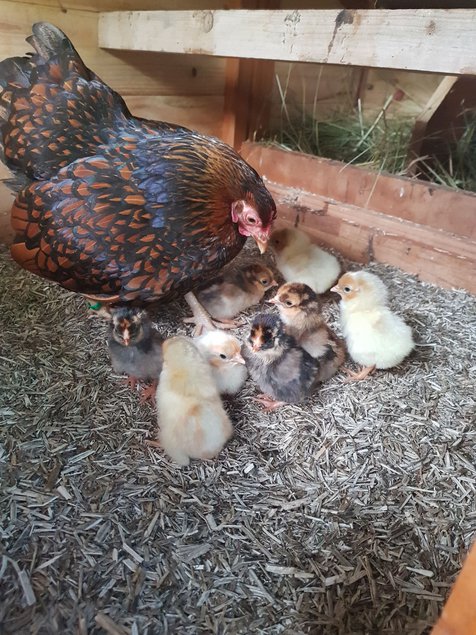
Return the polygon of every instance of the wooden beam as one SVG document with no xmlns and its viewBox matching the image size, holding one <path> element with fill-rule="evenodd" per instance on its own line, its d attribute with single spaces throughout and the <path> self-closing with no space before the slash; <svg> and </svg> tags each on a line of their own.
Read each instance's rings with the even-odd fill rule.
<svg viewBox="0 0 476 635">
<path fill-rule="evenodd" d="M 245 143 L 241 149 L 241 155 L 264 177 L 269 181 L 321 196 L 363 209 L 370 209 L 399 219 L 408 221 L 470 239 L 476 244 L 476 194 L 460 191 L 426 182 L 372 171 L 324 158 L 269 147 L 255 143 Z"/>
<path fill-rule="evenodd" d="M 271 108 L 271 97 L 274 78 L 274 61 L 232 58 L 227 60 L 225 80 L 224 111 L 223 115 L 222 138 L 229 144 L 238 149 L 245 140 L 259 138 L 268 126 Z M 279 6 L 280 0 L 234 0 L 233 8 L 258 9 L 273 9 Z"/>
<path fill-rule="evenodd" d="M 121 12 L 101 13 L 99 17 L 99 44 L 102 48 L 198 54 L 231 57 L 279 60 L 404 69 L 449 74 L 476 74 L 476 10 L 347 10 L 234 10 Z"/>
</svg>

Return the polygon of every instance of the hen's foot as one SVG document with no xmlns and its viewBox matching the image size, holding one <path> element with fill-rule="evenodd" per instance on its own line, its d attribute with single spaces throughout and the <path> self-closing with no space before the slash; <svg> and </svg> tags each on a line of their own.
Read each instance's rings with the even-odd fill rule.
<svg viewBox="0 0 476 635">
<path fill-rule="evenodd" d="M 262 405 L 264 410 L 268 412 L 273 411 L 282 406 L 286 405 L 286 402 L 274 400 L 273 398 L 265 394 L 261 394 L 253 398 L 253 399 Z"/>
<path fill-rule="evenodd" d="M 158 384 L 158 380 L 154 380 L 150 385 L 144 386 L 141 388 L 140 397 L 140 402 L 145 403 L 149 401 L 154 407 L 156 404 L 156 393 Z"/>
<path fill-rule="evenodd" d="M 347 368 L 341 368 L 348 376 L 348 378 L 344 380 L 344 383 L 349 383 L 351 382 L 364 380 L 366 377 L 374 372 L 376 368 L 374 364 L 373 366 L 364 366 L 359 372 L 355 372 Z"/>
<path fill-rule="evenodd" d="M 185 299 L 189 305 L 193 313 L 193 317 L 182 319 L 186 323 L 191 323 L 195 324 L 195 328 L 193 332 L 193 338 L 201 335 L 204 330 L 209 331 L 217 329 L 229 329 L 236 328 L 237 324 L 233 321 L 227 321 L 214 320 L 199 302 L 193 293 L 191 291 L 185 295 Z"/>
</svg>

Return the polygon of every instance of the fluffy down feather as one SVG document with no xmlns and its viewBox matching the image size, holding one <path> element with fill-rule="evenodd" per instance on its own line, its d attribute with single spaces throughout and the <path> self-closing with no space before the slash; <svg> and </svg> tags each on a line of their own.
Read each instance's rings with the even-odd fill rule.
<svg viewBox="0 0 476 635">
<path fill-rule="evenodd" d="M 178 336 L 165 341 L 163 347 L 163 366 L 156 398 L 159 424 L 159 441 L 165 452 L 180 465 L 188 465 L 191 459 L 210 459 L 217 456 L 233 433 L 232 424 L 223 408 L 220 397 L 208 364 L 190 338 Z"/>
<path fill-rule="evenodd" d="M 311 243 L 309 236 L 300 230 L 288 228 L 277 230 L 272 233 L 270 244 L 275 255 L 276 265 L 282 275 L 287 282 L 300 282 L 306 284 L 315 292 L 320 294 L 326 292 L 336 281 L 341 270 L 340 264 L 336 257 Z"/>
<path fill-rule="evenodd" d="M 379 369 L 386 369 L 397 365 L 411 352 L 414 346 L 411 328 L 399 316 L 392 312 L 388 305 L 388 292 L 383 282 L 375 275 L 365 271 L 344 274 L 333 289 L 341 295 L 341 324 L 349 353 L 354 361 L 367 367 L 374 366 Z"/>
</svg>

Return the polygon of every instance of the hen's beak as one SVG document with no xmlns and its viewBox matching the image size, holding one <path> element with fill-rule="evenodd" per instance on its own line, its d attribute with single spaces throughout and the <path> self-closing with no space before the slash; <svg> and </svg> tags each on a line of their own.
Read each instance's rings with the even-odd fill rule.
<svg viewBox="0 0 476 635">
<path fill-rule="evenodd" d="M 257 245 L 260 252 L 260 254 L 264 254 L 266 251 L 268 246 L 269 236 L 266 234 L 257 234 L 259 235 L 254 235 L 253 237 Z"/>
<path fill-rule="evenodd" d="M 236 353 L 233 357 L 233 361 L 236 363 L 241 364 L 246 364 L 245 360 L 244 359 L 240 353 Z"/>
</svg>

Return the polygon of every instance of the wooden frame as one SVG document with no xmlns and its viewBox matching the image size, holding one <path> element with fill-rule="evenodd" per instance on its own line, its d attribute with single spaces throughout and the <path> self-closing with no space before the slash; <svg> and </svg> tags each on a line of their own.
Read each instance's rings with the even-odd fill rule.
<svg viewBox="0 0 476 635">
<path fill-rule="evenodd" d="M 331 10 L 279 10 L 147 11 L 100 13 L 99 18 L 99 44 L 102 48 L 212 55 L 218 56 L 321 63 L 414 70 L 456 75 L 476 73 L 476 10 L 343 10 L 339 11 Z"/>
<path fill-rule="evenodd" d="M 422 280 L 435 283 L 443 287 L 460 288 L 476 294 L 476 195 L 410 179 L 372 172 L 335 161 L 269 147 L 254 143 L 244 143 L 241 154 L 263 177 L 278 206 L 278 225 L 303 227 L 316 241 L 336 249 L 345 257 L 364 264 L 373 260 L 392 265 L 419 276 Z"/>
</svg>

